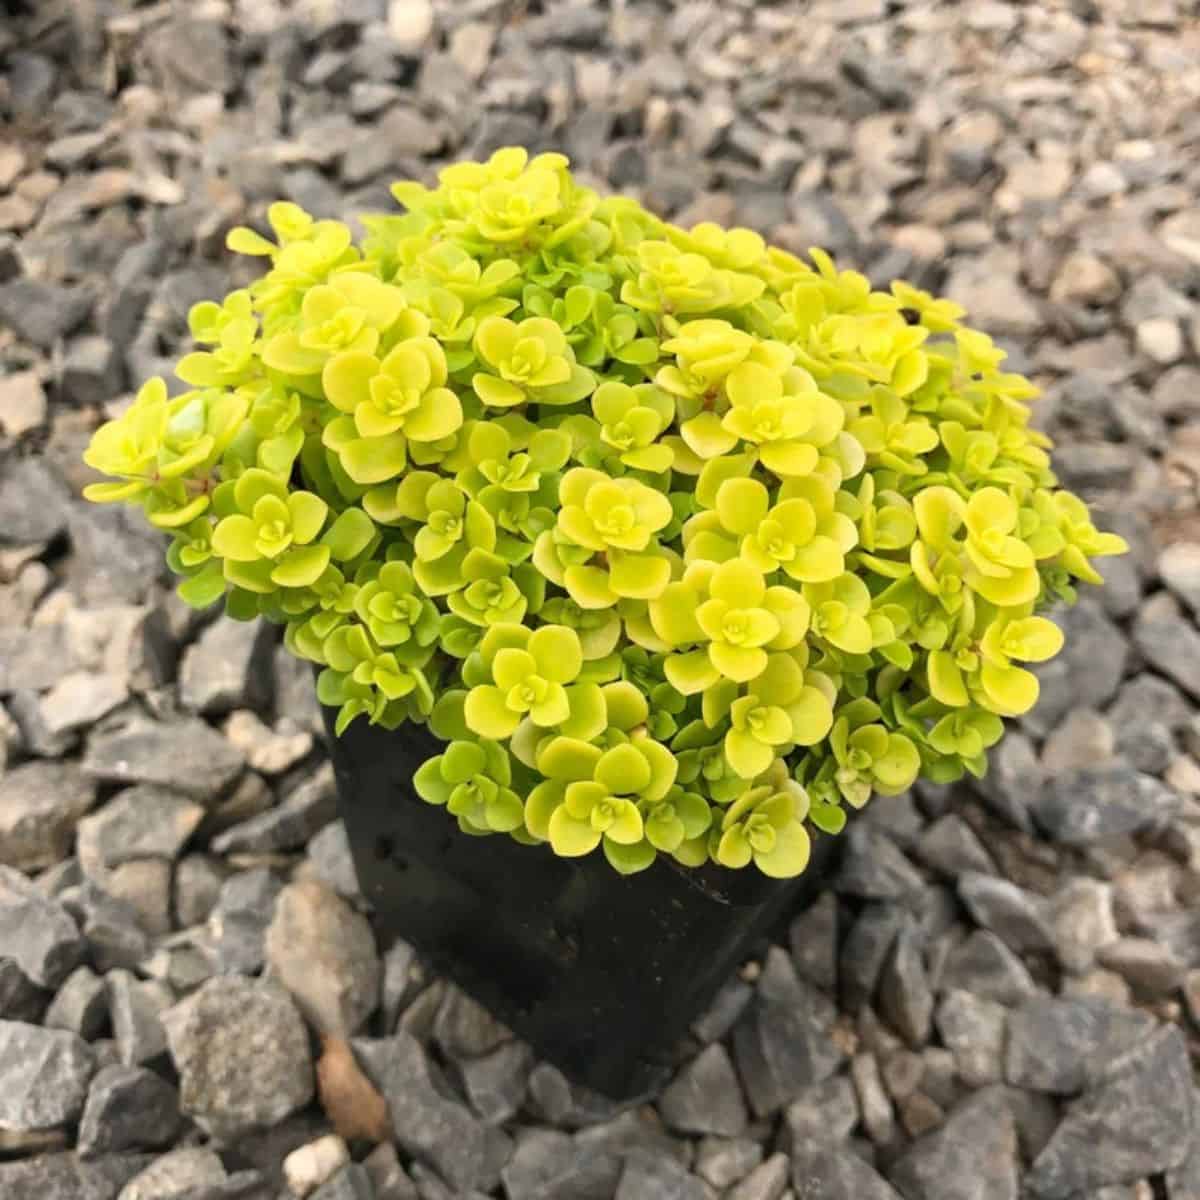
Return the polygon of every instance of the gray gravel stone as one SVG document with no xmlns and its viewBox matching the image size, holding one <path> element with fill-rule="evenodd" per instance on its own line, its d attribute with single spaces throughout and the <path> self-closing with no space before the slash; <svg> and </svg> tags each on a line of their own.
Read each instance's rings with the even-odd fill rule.
<svg viewBox="0 0 1200 1200">
<path fill-rule="evenodd" d="M 504 1043 L 485 1055 L 458 1064 L 464 1090 L 471 1105 L 483 1120 L 490 1124 L 499 1125 L 510 1119 L 520 1108 L 527 1094 L 528 1081 L 533 1062 L 532 1052 L 524 1043 L 513 1040 Z"/>
<path fill-rule="evenodd" d="M 44 1154 L 13 1162 L 0 1161 L 0 1195 L 20 1200 L 114 1200 L 126 1182 L 143 1170 L 151 1160 L 147 1156 L 138 1154 L 113 1154 L 89 1161 L 81 1160 L 74 1152 Z"/>
<path fill-rule="evenodd" d="M 978 1087 L 1000 1082 L 1004 1076 L 1004 1057 L 1006 1034 L 1007 1010 L 995 1001 L 981 998 L 962 990 L 952 990 L 945 995 L 936 1010 L 936 1023 L 943 1042 L 952 1051 L 959 1075 L 969 1087 Z"/>
<path fill-rule="evenodd" d="M 1068 714 L 1049 736 L 1043 748 L 1042 759 L 1047 772 L 1053 775 L 1064 771 L 1098 765 L 1113 759 L 1115 747 L 1115 732 L 1110 722 L 1103 716 L 1091 709 L 1077 709 Z"/>
<path fill-rule="evenodd" d="M 173 900 L 176 919 L 181 927 L 190 927 L 201 923 L 206 920 L 217 902 L 226 874 L 221 861 L 208 855 L 188 854 L 177 864 L 174 875 L 174 895 Z"/>
<path fill-rule="evenodd" d="M 747 1176 L 763 1162 L 764 1148 L 756 1141 L 748 1137 L 742 1137 L 731 1139 L 719 1137 L 704 1137 L 699 1144 L 694 1166 L 697 1174 L 713 1187 L 723 1191 Z"/>
<path fill-rule="evenodd" d="M 246 771 L 228 793 L 209 810 L 197 833 L 198 841 L 211 842 L 215 836 L 252 818 L 266 813 L 276 805 L 276 797 L 264 778 L 255 771 Z"/>
<path fill-rule="evenodd" d="M 258 709 L 269 699 L 270 662 L 273 648 L 269 627 L 263 622 L 245 622 L 222 616 L 205 628 L 198 640 L 184 653 L 180 668 L 180 700 L 185 707 L 196 712 L 213 715 L 243 708 Z"/>
<path fill-rule="evenodd" d="M 74 733 L 56 734 L 52 733 L 44 720 L 39 696 L 34 691 L 22 689 L 14 692 L 8 699 L 7 709 L 19 730 L 24 750 L 40 758 L 55 759 L 66 757 L 74 747 L 76 739 Z"/>
<path fill-rule="evenodd" d="M 308 1036 L 300 1016 L 287 994 L 275 984 L 219 976 L 163 1015 L 171 1055 L 181 1079 L 181 1109 L 215 1138 L 223 1139 L 278 1121 L 308 1103 L 314 1092 L 313 1070 Z"/>
<path fill-rule="evenodd" d="M 1095 1086 L 1073 1104 L 1034 1163 L 1025 1185 L 1038 1200 L 1064 1200 L 1074 1194 L 1178 1167 L 1187 1156 L 1195 1121 L 1192 1077 L 1186 1044 L 1178 1028 L 1165 1027 L 1113 1062 Z"/>
<path fill-rule="evenodd" d="M 966 872 L 991 874 L 995 872 L 995 864 L 971 827 L 956 813 L 949 813 L 936 821 L 925 830 L 915 846 L 916 856 L 925 864 L 949 878 L 955 878 Z"/>
<path fill-rule="evenodd" d="M 397 937 L 382 955 L 383 975 L 381 989 L 381 1002 L 384 1032 L 390 1032 L 394 1029 L 399 1015 L 406 1003 L 411 1000 L 424 978 L 423 972 L 412 945 Z"/>
<path fill-rule="evenodd" d="M 1059 723 L 1067 708 L 1081 706 L 1102 709 L 1117 691 L 1123 676 L 1128 654 L 1127 644 L 1118 626 L 1108 618 L 1094 598 L 1084 597 L 1076 606 L 1055 615 L 1054 620 L 1063 628 L 1066 640 L 1062 653 L 1053 661 L 1065 670 L 1063 699 L 1065 703 L 1039 706 L 1030 728 L 1043 736 Z"/>
<path fill-rule="evenodd" d="M 821 993 L 792 974 L 791 979 L 767 992 L 763 987 L 764 972 L 756 999 L 733 1033 L 733 1056 L 751 1109 L 759 1118 L 770 1115 L 796 1097 L 803 1089 L 833 1074 L 845 1056 L 828 1036 L 836 1012 Z"/>
<path fill-rule="evenodd" d="M 1118 1006 L 1097 998 L 1061 999 L 1039 995 L 1024 1002 L 1009 1017 L 1004 1076 L 1011 1085 L 1052 1094 L 1071 1095 L 1082 1091 L 1112 1061 L 1149 1036 L 1156 1024 L 1148 1014 Z"/>
<path fill-rule="evenodd" d="M 331 768 L 326 764 L 285 798 L 282 804 L 232 827 L 213 840 L 211 849 L 218 854 L 249 853 L 265 853 L 299 848 L 336 816 L 336 789 Z"/>
<path fill-rule="evenodd" d="M 461 989 L 447 982 L 431 1030 L 433 1039 L 445 1055 L 456 1062 L 487 1054 L 512 1037 L 511 1032 L 482 1005 Z"/>
<path fill-rule="evenodd" d="M 1139 917 L 1139 923 L 1155 941 L 1188 967 L 1200 966 L 1200 913 L 1190 909 L 1180 911 L 1167 911 L 1155 912 Z"/>
<path fill-rule="evenodd" d="M 0 285 L 0 322 L 9 326 L 23 339 L 42 349 L 50 349 L 56 341 L 77 329 L 87 317 L 92 307 L 93 296 L 82 287 L 68 287 L 27 278 L 18 278 Z"/>
<path fill-rule="evenodd" d="M 501 1174 L 506 1194 L 512 1200 L 611 1200 L 622 1171 L 621 1160 L 608 1152 L 582 1151 L 569 1135 L 553 1130 L 536 1128 L 523 1131 L 511 1159 L 503 1168 Z"/>
<path fill-rule="evenodd" d="M 799 975 L 829 993 L 834 993 L 837 988 L 838 909 L 835 895 L 828 891 L 823 893 L 807 910 L 796 917 L 790 926 L 789 939 L 793 962 Z"/>
<path fill-rule="evenodd" d="M 123 1187 L 117 1200 L 181 1200 L 213 1184 L 221 1184 L 228 1176 L 219 1156 L 211 1148 L 189 1147 L 171 1151 L 157 1159 Z"/>
<path fill-rule="evenodd" d="M 237 778 L 243 767 L 242 756 L 230 742 L 197 717 L 163 722 L 135 722 L 121 729 L 100 732 L 90 738 L 83 764 L 84 772 L 104 782 L 155 784 L 176 789 L 202 803 L 211 803 Z"/>
<path fill-rule="evenodd" d="M 863 1126 L 871 1140 L 877 1145 L 886 1147 L 893 1141 L 896 1131 L 895 1116 L 890 1098 L 885 1090 L 878 1061 L 875 1054 L 856 1054 L 851 1063 L 851 1074 L 858 1096 Z"/>
<path fill-rule="evenodd" d="M 1179 1165 L 1166 1172 L 1164 1181 L 1169 1200 L 1196 1200 L 1200 1195 L 1200 1135 L 1194 1129 L 1187 1155 Z M 1200 1096 L 1193 1092 L 1193 1112 L 1200 1112 Z"/>
<path fill-rule="evenodd" d="M 1161 775 L 1176 754 L 1175 733 L 1186 725 L 1190 714 L 1188 702 L 1174 685 L 1152 674 L 1143 673 L 1128 681 L 1121 689 L 1107 716 L 1116 731 L 1115 749 L 1118 754 L 1139 771 Z"/>
<path fill-rule="evenodd" d="M 905 914 L 898 906 L 889 904 L 870 904 L 864 907 L 852 926 L 842 948 L 839 975 L 842 1006 L 852 1012 L 873 999 L 882 971 L 901 928 L 905 926 Z"/>
<path fill-rule="evenodd" d="M 63 900 L 81 925 L 93 965 L 101 974 L 117 968 L 133 969 L 147 956 L 151 943 L 141 924 L 139 912 L 132 903 L 113 895 L 88 878 L 82 885 L 63 893 Z"/>
<path fill-rule="evenodd" d="M 74 339 L 70 344 L 63 359 L 60 378 L 60 393 L 63 399 L 75 405 L 100 405 L 110 400 L 121 391 L 124 370 L 120 351 L 108 337 L 89 335 Z"/>
<path fill-rule="evenodd" d="M 962 989 L 980 997 L 1008 1005 L 1018 1004 L 1026 997 L 1036 993 L 1037 988 L 1027 968 L 995 934 L 981 930 L 974 933 L 949 953 L 939 981 L 940 990 Z"/>
<path fill-rule="evenodd" d="M 291 993 L 302 1014 L 319 1033 L 348 1037 L 358 1031 L 379 1004 L 381 968 L 371 929 L 365 918 L 353 911 L 334 891 L 316 879 L 291 883 L 276 896 L 273 918 L 265 936 L 266 962 Z"/>
<path fill-rule="evenodd" d="M 167 1039 L 161 1016 L 174 1000 L 169 990 L 156 981 L 141 982 L 128 971 L 115 969 L 105 977 L 112 1030 L 120 1062 L 126 1066 L 136 1066 L 149 1062 L 163 1054 L 167 1047 Z"/>
<path fill-rule="evenodd" d="M 1016 1124 L 1002 1088 L 989 1087 L 966 1100 L 950 1114 L 944 1126 L 917 1141 L 889 1170 L 888 1177 L 906 1200 L 1017 1200 L 1019 1163 Z"/>
<path fill-rule="evenodd" d="M 1019 953 L 1031 951 L 1039 952 L 1049 950 L 1053 943 L 1053 936 L 1039 899 L 1009 881 L 968 871 L 959 878 L 958 893 L 975 922 L 1000 937 L 1010 948 Z"/>
<path fill-rule="evenodd" d="M 343 897 L 350 900 L 361 900 L 361 893 L 344 823 L 340 820 L 335 820 L 318 832 L 309 842 L 307 852 L 315 874 Z"/>
<path fill-rule="evenodd" d="M 898 1193 L 866 1162 L 852 1151 L 823 1146 L 818 1142 L 794 1150 L 792 1156 L 792 1187 L 797 1200 L 899 1200 Z"/>
<path fill-rule="evenodd" d="M 1037 821 L 1051 839 L 1067 846 L 1083 846 L 1107 838 L 1143 830 L 1163 814 L 1167 796 L 1161 784 L 1119 761 L 1108 765 L 1068 772 L 1050 779 L 1034 810 Z"/>
<path fill-rule="evenodd" d="M 1094 964 L 1097 952 L 1117 939 L 1118 934 L 1113 907 L 1113 890 L 1110 884 L 1088 878 L 1069 879 L 1049 900 L 1048 909 L 1054 940 L 1054 948 L 1060 962 L 1066 970 L 1078 973 L 1086 971 Z"/>
<path fill-rule="evenodd" d="M 836 885 L 840 893 L 868 900 L 900 900 L 923 888 L 924 881 L 919 872 L 891 840 L 860 823 L 851 825 L 844 836 L 845 847 Z"/>
<path fill-rule="evenodd" d="M 312 1193 L 312 1200 L 375 1200 L 375 1191 L 371 1176 L 361 1164 L 350 1162 Z"/>
<path fill-rule="evenodd" d="M 1042 325 L 1043 319 L 1035 304 L 1000 259 L 982 257 L 975 261 L 956 267 L 945 286 L 946 296 L 964 306 L 975 323 L 998 334 L 1029 335 Z"/>
<path fill-rule="evenodd" d="M 84 1040 L 91 1041 L 99 1037 L 108 1020 L 108 999 L 104 981 L 88 966 L 80 965 L 65 979 L 45 1013 L 44 1022 L 47 1028 L 62 1029 L 75 1034 Z"/>
<path fill-rule="evenodd" d="M 776 1153 L 755 1168 L 733 1188 L 727 1194 L 729 1200 L 780 1200 L 786 1190 L 791 1173 L 790 1162 L 786 1154 Z"/>
<path fill-rule="evenodd" d="M 1193 542 L 1177 542 L 1165 548 L 1158 558 L 1158 572 L 1164 584 L 1194 613 L 1200 613 L 1200 544 Z"/>
<path fill-rule="evenodd" d="M 233 874 L 223 883 L 216 904 L 208 918 L 207 927 L 220 970 L 225 973 L 250 975 L 261 969 L 265 961 L 265 936 L 273 917 L 275 902 L 283 887 L 277 876 L 267 868 L 261 867 Z"/>
<path fill-rule="evenodd" d="M 166 572 L 160 535 L 131 509 L 113 506 L 78 505 L 69 512 L 67 528 L 73 550 L 65 568 L 65 584 L 76 596 L 85 597 L 91 606 L 109 601 L 139 604 L 148 598 Z"/>
<path fill-rule="evenodd" d="M 94 783 L 83 775 L 74 763 L 34 762 L 21 765 L 0 776 L 0 863 L 27 872 L 53 865 L 68 855 L 77 823 L 95 802 L 96 790 Z"/>
<path fill-rule="evenodd" d="M 1149 664 L 1194 697 L 1200 697 L 1200 633 L 1185 618 L 1161 616 L 1149 617 L 1143 614 L 1135 623 L 1133 629 L 1133 642 Z"/>
<path fill-rule="evenodd" d="M 205 811 L 202 806 L 168 789 L 155 785 L 139 785 L 125 790 L 78 824 L 78 854 L 86 869 L 111 868 L 128 861 L 151 857 L 174 860 L 202 820 Z"/>
<path fill-rule="evenodd" d="M 84 942 L 70 913 L 58 902 L 46 897 L 17 870 L 0 865 L 0 944 L 6 957 L 11 958 L 32 982 L 46 988 L 57 988 L 79 963 L 84 953 Z"/>
<path fill-rule="evenodd" d="M 44 459 L 0 457 L 0 545 L 36 546 L 48 543 L 61 535 L 66 528 L 71 497 L 60 475 Z M 50 686 L 75 665 L 69 657 L 61 655 L 55 660 L 39 659 L 38 649 L 54 644 L 62 632 L 55 626 L 34 626 L 27 629 L 16 627 L 4 630 L 4 637 L 0 644 L 4 651 L 0 656 L 0 693 L 22 686 L 40 690 Z"/>
<path fill-rule="evenodd" d="M 723 984 L 705 1012 L 692 1023 L 692 1031 L 702 1042 L 707 1043 L 724 1037 L 735 1025 L 753 998 L 754 989 L 739 977 L 733 976 Z"/>
<path fill-rule="evenodd" d="M 363 1165 L 371 1178 L 377 1200 L 419 1200 L 417 1190 L 401 1164 L 394 1146 L 389 1142 L 383 1142 L 363 1159 Z"/>
<path fill-rule="evenodd" d="M 805 1088 L 785 1109 L 783 1130 L 785 1137 L 784 1147 L 801 1146 L 812 1140 L 838 1142 L 847 1138 L 860 1120 L 860 1111 L 857 1093 L 851 1080 L 845 1074 L 838 1074 Z"/>
<path fill-rule="evenodd" d="M 130 695 L 126 680 L 116 675 L 85 671 L 73 671 L 58 680 L 52 688 L 40 698 L 39 707 L 41 722 L 50 740 L 65 740 L 80 730 L 90 727 L 126 701 Z"/>
<path fill-rule="evenodd" d="M 693 1160 L 692 1145 L 689 1141 L 675 1137 L 666 1132 L 661 1124 L 647 1108 L 634 1109 L 626 1101 L 615 1115 L 589 1124 L 575 1133 L 573 1141 L 580 1151 L 607 1153 L 625 1157 L 635 1150 L 672 1158 L 689 1166 Z"/>
<path fill-rule="evenodd" d="M 48 1009 L 49 994 L 31 981 L 12 958 L 2 957 L 0 961 L 0 1019 L 39 1023 Z"/>
<path fill-rule="evenodd" d="M 234 84 L 233 63 L 228 36 L 224 26 L 215 20 L 181 14 L 156 27 L 146 40 L 144 49 L 150 69 L 158 79 L 170 82 L 172 94 L 186 95 L 190 91 L 207 91 L 229 92 Z"/>
<path fill-rule="evenodd" d="M 0 1021 L 0 1129 L 23 1131 L 49 1129 L 74 1120 L 82 1109 L 90 1080 L 95 1069 L 95 1057 L 87 1044 L 73 1034 L 59 1030 L 49 1030 L 20 1022 Z"/>
<path fill-rule="evenodd" d="M 627 1160 L 613 1200 L 707 1200 L 706 1188 L 703 1182 L 675 1160 L 636 1150 Z"/>
<path fill-rule="evenodd" d="M 928 1040 L 934 1004 L 934 999 L 925 966 L 923 940 L 915 924 L 909 920 L 901 927 L 881 976 L 879 992 L 879 1006 L 881 1014 L 912 1046 L 919 1047 Z"/>
<path fill-rule="evenodd" d="M 489 1131 L 462 1102 L 452 1098 L 447 1085 L 416 1039 L 402 1031 L 388 1040 L 356 1040 L 353 1047 L 364 1069 L 388 1102 L 395 1139 L 404 1152 L 428 1163 L 452 1185 L 461 1189 L 490 1186 L 489 1153 Z"/>
<path fill-rule="evenodd" d="M 698 1134 L 715 1134 L 731 1137 L 738 1137 L 746 1128 L 747 1114 L 735 1071 L 724 1046 L 718 1043 L 707 1047 L 678 1073 L 659 1098 L 659 1110 L 668 1125 L 685 1133 Z"/>
<path fill-rule="evenodd" d="M 996 814 L 1018 829 L 1029 833 L 1034 828 L 1030 811 L 1037 801 L 1045 778 L 1045 774 L 1032 743 L 1019 729 L 1008 733 L 989 755 L 989 770 L 983 780 L 971 780 L 970 785 Z"/>
<path fill-rule="evenodd" d="M 1097 953 L 1097 961 L 1121 977 L 1140 995 L 1152 998 L 1161 998 L 1173 993 L 1182 985 L 1186 972 L 1186 966 L 1170 949 L 1149 938 L 1135 937 L 1121 937 L 1101 948 Z"/>
<path fill-rule="evenodd" d="M 103 875 L 103 886 L 114 896 L 132 905 L 136 911 L 140 925 L 149 935 L 158 936 L 170 932 L 171 865 L 166 859 L 144 858 L 121 864 Z"/>
<path fill-rule="evenodd" d="M 91 1082 L 79 1127 L 78 1148 L 81 1157 L 92 1157 L 120 1151 L 161 1148 L 170 1144 L 180 1126 L 179 1102 L 176 1090 L 156 1073 L 142 1067 L 108 1066 L 100 1069 Z"/>
</svg>

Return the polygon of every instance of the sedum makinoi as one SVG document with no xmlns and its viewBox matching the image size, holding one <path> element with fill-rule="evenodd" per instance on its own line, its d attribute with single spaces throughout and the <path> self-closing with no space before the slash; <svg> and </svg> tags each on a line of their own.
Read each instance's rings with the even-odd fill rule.
<svg viewBox="0 0 1200 1200">
<path fill-rule="evenodd" d="M 283 623 L 289 649 L 319 665 L 318 697 L 338 710 L 337 731 L 360 717 L 388 728 L 426 722 L 448 747 L 419 770 L 416 789 L 472 835 L 502 833 L 568 857 L 600 851 L 620 873 L 645 869 L 659 856 L 794 877 L 807 865 L 810 826 L 834 833 L 873 795 L 985 772 L 987 751 L 1039 695 L 1031 665 L 1058 653 L 1063 635 L 1043 612 L 1100 579 L 1091 560 L 1126 550 L 1121 538 L 1095 529 L 1084 503 L 1056 486 L 1046 437 L 1029 426 L 1033 385 L 1003 369 L 1004 354 L 951 303 L 897 282 L 885 293 L 815 249 L 805 262 L 743 229 L 675 228 L 624 197 L 603 198 L 572 179 L 565 156 L 511 149 L 442 170 L 435 189 L 407 181 L 392 188 L 405 213 L 364 217 L 365 238 L 284 202 L 269 208 L 272 238 L 238 227 L 229 248 L 265 260 L 262 278 L 190 314 L 197 348 L 179 363 L 182 395 L 151 379 L 123 415 L 97 430 L 85 460 L 112 480 L 87 488 L 90 500 L 134 503 L 173 539 L 167 555 L 186 601 Z"/>
</svg>

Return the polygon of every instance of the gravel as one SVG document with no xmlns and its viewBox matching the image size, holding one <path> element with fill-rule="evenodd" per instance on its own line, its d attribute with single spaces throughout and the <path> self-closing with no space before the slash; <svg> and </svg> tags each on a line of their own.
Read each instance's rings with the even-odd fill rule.
<svg viewBox="0 0 1200 1200">
<path fill-rule="evenodd" d="M 5 955 L 34 983 L 47 988 L 56 988 L 80 961 L 84 953 L 84 944 L 73 916 L 57 901 L 45 896 L 21 873 L 11 868 L 0 866 L 0 943 Z"/>
<path fill-rule="evenodd" d="M 172 1142 L 180 1126 L 179 1100 L 175 1089 L 157 1074 L 145 1068 L 114 1065 L 99 1069 L 91 1083 L 79 1125 L 78 1150 L 83 1158 L 120 1151 L 160 1148 Z"/>
<path fill-rule="evenodd" d="M 75 1035 L 65 1031 L 44 1029 L 36 1025 L 13 1021 L 0 1021 L 0 1129 L 20 1132 L 50 1129 L 73 1120 L 83 1107 L 88 1085 L 95 1068 L 95 1057 L 88 1045 Z"/>
<path fill-rule="evenodd" d="M 180 1077 L 181 1110 L 217 1138 L 229 1138 L 278 1121 L 307 1104 L 313 1095 L 313 1074 L 308 1035 L 299 1014 L 286 994 L 276 986 L 236 977 L 210 979 L 199 990 L 163 1015 L 171 1057 Z"/>
<path fill-rule="evenodd" d="M 821 0 L 806 7 L 698 0 L 673 5 L 425 0 L 119 6 L 53 2 L 18 7 L 0 35 L 0 735 L 0 1195 L 55 1200 L 313 1196 L 328 1200 L 640 1200 L 1009 1200 L 1194 1200 L 1200 1193 L 1200 1136 L 1188 1053 L 1200 1008 L 1200 626 L 1200 214 L 1195 142 L 1197 31 L 1184 3 L 1023 5 Z M 626 1110 L 571 1085 L 404 943 L 389 944 L 358 891 L 307 666 L 289 659 L 270 628 L 191 614 L 169 594 L 160 534 L 77 500 L 87 433 L 144 378 L 187 349 L 186 308 L 230 287 L 223 236 L 282 196 L 329 216 L 388 206 L 387 182 L 513 141 L 569 151 L 588 177 L 683 220 L 748 225 L 793 251 L 820 243 L 878 282 L 896 274 L 959 298 L 1044 391 L 1035 420 L 1059 440 L 1057 467 L 1135 547 L 1061 622 L 1068 649 L 1038 671 L 1043 702 L 996 748 L 988 777 L 875 802 L 850 825 L 840 866 L 808 909 L 785 920 L 675 1048 L 665 1088 Z M 327 1037 L 347 1037 L 391 1108 L 391 1142 L 341 1142 L 314 1086 L 314 1060 Z M 302 1184 L 289 1189 L 283 1165 L 299 1148 L 334 1144 Z"/>
<path fill-rule="evenodd" d="M 268 965 L 290 992 L 303 1015 L 318 1032 L 347 1037 L 358 1031 L 377 1007 L 380 991 L 381 967 L 370 925 L 324 884 L 314 879 L 289 884 L 276 896 L 273 920 L 266 933 L 265 952 Z"/>
</svg>

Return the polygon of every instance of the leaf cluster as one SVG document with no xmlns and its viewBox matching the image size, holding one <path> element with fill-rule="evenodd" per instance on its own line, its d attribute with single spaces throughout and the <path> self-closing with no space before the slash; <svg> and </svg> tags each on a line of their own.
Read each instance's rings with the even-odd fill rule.
<svg viewBox="0 0 1200 1200">
<path fill-rule="evenodd" d="M 365 217 L 366 238 L 284 202 L 269 208 L 270 235 L 238 227 L 229 248 L 265 260 L 258 281 L 190 313 L 197 349 L 179 362 L 180 395 L 151 379 L 124 414 L 98 429 L 84 458 L 110 480 L 87 488 L 89 499 L 133 503 L 172 538 L 167 557 L 187 602 L 284 624 L 289 649 L 320 666 L 318 696 L 348 722 L 427 723 L 448 745 L 417 772 L 416 789 L 472 835 L 505 834 L 569 857 L 601 851 L 618 872 L 642 871 L 659 855 L 788 877 L 805 869 L 811 826 L 833 833 L 871 796 L 982 772 L 1004 722 L 1037 702 L 1036 664 L 1059 652 L 1063 635 L 1042 612 L 1099 577 L 1091 560 L 1126 549 L 1120 538 L 1096 529 L 1083 502 L 1057 486 L 1046 437 L 1030 426 L 1031 383 L 1003 370 L 1004 353 L 954 305 L 898 282 L 881 292 L 816 249 L 805 262 L 744 229 L 671 226 L 624 197 L 602 198 L 573 179 L 564 156 L 511 149 L 442 170 L 433 189 L 408 181 L 392 188 L 406 212 Z"/>
</svg>

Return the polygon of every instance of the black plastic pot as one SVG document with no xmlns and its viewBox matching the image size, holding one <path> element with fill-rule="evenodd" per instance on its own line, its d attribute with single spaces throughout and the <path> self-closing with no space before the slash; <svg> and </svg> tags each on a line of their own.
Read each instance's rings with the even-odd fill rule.
<svg viewBox="0 0 1200 1200">
<path fill-rule="evenodd" d="M 735 871 L 713 866 L 689 871 L 661 857 L 649 870 L 626 878 L 616 874 L 598 852 L 580 859 L 559 859 L 546 847 L 524 846 L 504 836 L 466 837 L 446 812 L 421 800 L 411 787 L 414 770 L 443 746 L 426 730 L 411 725 L 389 732 L 359 720 L 330 742 L 343 815 L 363 894 L 371 902 L 386 934 L 401 936 L 570 1078 L 617 1100 L 639 1094 L 661 1081 L 670 1049 L 776 918 L 820 889 L 832 855 L 833 839 L 816 835 L 809 869 L 797 880 L 773 881 L 752 868 Z"/>
</svg>

